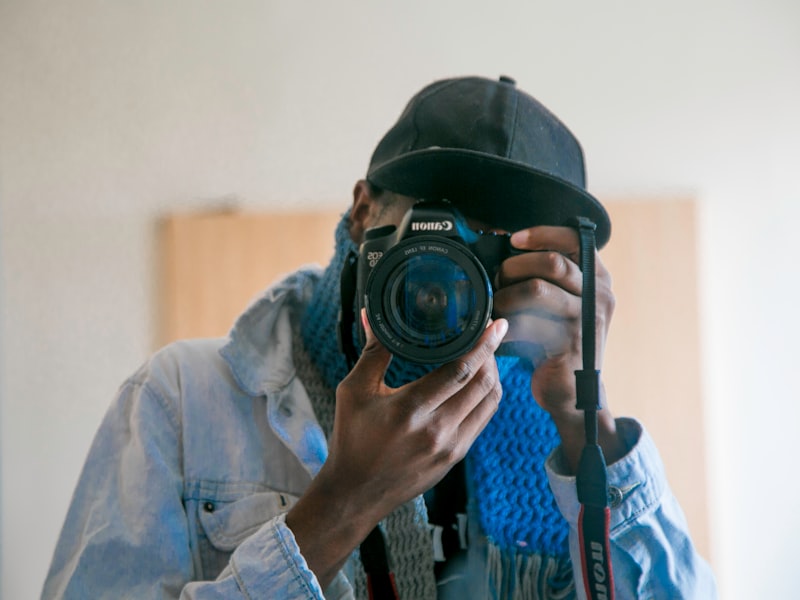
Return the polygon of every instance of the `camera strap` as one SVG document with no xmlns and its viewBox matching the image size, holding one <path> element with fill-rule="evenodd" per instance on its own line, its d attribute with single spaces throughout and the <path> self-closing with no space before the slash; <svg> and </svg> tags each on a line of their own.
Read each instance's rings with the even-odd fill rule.
<svg viewBox="0 0 800 600">
<path fill-rule="evenodd" d="M 583 369 L 576 371 L 577 408 L 583 411 L 586 443 L 580 458 L 576 480 L 578 498 L 581 505 L 578 527 L 581 550 L 581 565 L 586 596 L 593 600 L 614 600 L 614 591 L 609 536 L 610 514 L 606 465 L 602 450 L 598 443 L 598 426 L 597 411 L 601 409 L 600 400 L 600 371 L 596 369 L 596 344 L 595 233 L 596 225 L 586 218 L 578 217 L 576 226 L 580 240 L 580 264 L 583 279 L 582 304 L 582 349 Z"/>
<path fill-rule="evenodd" d="M 341 305 L 339 310 L 337 328 L 338 343 L 340 350 L 344 355 L 348 366 L 348 372 L 353 368 L 358 359 L 358 353 L 353 338 L 353 329 L 355 322 L 355 306 L 358 253 L 351 251 L 345 258 L 345 263 L 340 276 L 340 293 Z"/>
<path fill-rule="evenodd" d="M 390 568 L 385 538 L 382 530 L 377 525 L 360 545 L 360 554 L 367 580 L 368 600 L 398 600 L 399 598 L 394 575 Z"/>
</svg>

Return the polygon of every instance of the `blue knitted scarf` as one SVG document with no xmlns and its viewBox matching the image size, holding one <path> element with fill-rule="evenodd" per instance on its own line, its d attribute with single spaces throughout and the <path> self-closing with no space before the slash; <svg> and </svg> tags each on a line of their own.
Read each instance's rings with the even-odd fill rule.
<svg viewBox="0 0 800 600">
<path fill-rule="evenodd" d="M 497 357 L 498 367 L 504 392 L 498 411 L 473 445 L 467 457 L 467 470 L 472 501 L 476 502 L 483 531 L 504 561 L 513 564 L 519 556 L 532 555 L 557 558 L 561 564 L 566 561 L 568 526 L 557 508 L 545 474 L 544 463 L 547 456 L 559 442 L 556 429 L 550 417 L 532 398 L 530 390 L 531 370 L 514 357 Z M 333 389 L 347 374 L 348 368 L 334 337 L 328 333 L 335 330 L 340 303 L 339 279 L 347 254 L 356 248 L 349 235 L 346 214 L 336 230 L 336 253 L 316 287 L 302 319 L 301 329 L 305 347 L 327 384 Z M 429 368 L 394 357 L 385 378 L 388 386 L 397 387 L 422 376 Z"/>
</svg>

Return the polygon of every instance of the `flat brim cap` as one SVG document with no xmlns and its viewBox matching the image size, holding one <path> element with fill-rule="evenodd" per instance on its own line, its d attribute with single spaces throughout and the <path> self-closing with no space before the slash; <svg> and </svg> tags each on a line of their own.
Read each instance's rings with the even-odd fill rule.
<svg viewBox="0 0 800 600">
<path fill-rule="evenodd" d="M 419 199 L 447 199 L 467 215 L 497 227 L 513 231 L 537 225 L 570 226 L 579 215 L 596 223 L 596 244 L 604 247 L 610 236 L 610 218 L 601 203 L 586 191 L 583 152 L 576 138 L 562 122 L 533 97 L 518 89 L 513 80 L 504 76 L 496 81 L 478 77 L 465 77 L 434 82 L 413 97 L 396 123 L 380 141 L 371 158 L 366 180 L 381 188 Z"/>
</svg>

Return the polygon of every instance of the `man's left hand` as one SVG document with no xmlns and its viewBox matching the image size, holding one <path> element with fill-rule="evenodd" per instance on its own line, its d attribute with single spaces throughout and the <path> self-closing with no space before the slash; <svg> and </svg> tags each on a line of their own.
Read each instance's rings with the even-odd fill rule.
<svg viewBox="0 0 800 600">
<path fill-rule="evenodd" d="M 537 402 L 551 414 L 559 431 L 568 461 L 574 469 L 584 442 L 583 415 L 576 408 L 575 371 L 582 368 L 582 344 L 581 311 L 582 272 L 579 266 L 580 246 L 577 230 L 567 227 L 536 226 L 513 233 L 511 240 L 513 247 L 527 251 L 504 260 L 497 275 L 497 291 L 494 298 L 494 314 L 509 319 L 509 330 L 504 341 L 533 344 L 538 350 L 530 389 Z M 601 369 L 607 335 L 615 304 L 610 275 L 597 254 L 596 264 L 596 368 Z M 625 450 L 617 435 L 613 417 L 606 408 L 600 412 L 600 441 L 609 463 L 622 456 Z M 601 403 L 606 405 L 605 392 L 601 391 Z"/>
</svg>

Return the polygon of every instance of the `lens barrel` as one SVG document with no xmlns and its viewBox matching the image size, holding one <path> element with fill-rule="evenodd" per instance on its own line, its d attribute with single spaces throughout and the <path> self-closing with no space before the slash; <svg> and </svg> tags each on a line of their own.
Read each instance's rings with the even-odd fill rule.
<svg viewBox="0 0 800 600">
<path fill-rule="evenodd" d="M 432 235 L 416 235 L 398 243 L 386 251 L 367 278 L 365 304 L 368 318 L 375 335 L 393 354 L 417 363 L 443 363 L 458 357 L 474 346 L 490 318 L 492 309 L 492 290 L 489 278 L 481 262 L 465 245 L 444 237 Z"/>
</svg>

